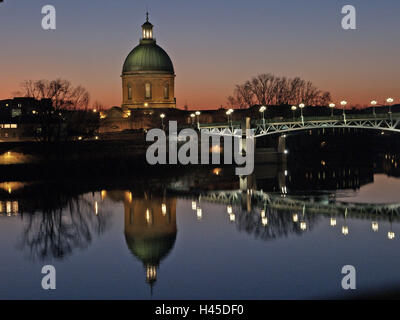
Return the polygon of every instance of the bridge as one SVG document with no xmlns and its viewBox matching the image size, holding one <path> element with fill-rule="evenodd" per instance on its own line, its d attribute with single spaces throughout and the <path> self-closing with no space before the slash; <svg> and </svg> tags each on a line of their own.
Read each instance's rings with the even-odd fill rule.
<svg viewBox="0 0 400 320">
<path fill-rule="evenodd" d="M 210 134 L 234 136 L 240 138 L 245 131 L 244 129 L 248 129 L 252 130 L 253 136 L 256 138 L 269 135 L 286 133 L 304 130 L 335 128 L 349 128 L 364 129 L 394 132 L 400 132 L 400 112 L 396 113 L 391 113 L 375 115 L 370 115 L 366 114 L 360 115 L 348 115 L 344 114 L 339 116 L 317 117 L 303 117 L 289 120 L 285 119 L 273 119 L 267 120 L 263 119 L 255 120 L 250 118 L 250 126 L 243 125 L 243 122 L 235 122 L 207 124 L 198 124 L 200 130 L 207 130 Z"/>
</svg>

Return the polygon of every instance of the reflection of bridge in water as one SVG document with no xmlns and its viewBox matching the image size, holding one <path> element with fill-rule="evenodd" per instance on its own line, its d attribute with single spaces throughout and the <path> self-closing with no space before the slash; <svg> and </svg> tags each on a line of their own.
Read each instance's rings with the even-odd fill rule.
<svg viewBox="0 0 400 320">
<path fill-rule="evenodd" d="M 400 217 L 400 203 L 388 204 L 356 203 L 338 201 L 331 195 L 324 195 L 316 197 L 297 197 L 278 194 L 267 193 L 260 191 L 249 190 L 248 192 L 243 192 L 239 190 L 233 190 L 231 191 L 215 191 L 207 192 L 201 195 L 202 201 L 234 205 L 239 204 L 251 211 L 252 204 L 259 208 L 273 208 L 278 210 L 297 211 L 305 211 L 308 213 L 317 213 L 335 215 L 341 215 L 346 214 L 350 216 L 362 216 L 366 217 L 377 216 L 386 217 L 384 216 Z"/>
</svg>

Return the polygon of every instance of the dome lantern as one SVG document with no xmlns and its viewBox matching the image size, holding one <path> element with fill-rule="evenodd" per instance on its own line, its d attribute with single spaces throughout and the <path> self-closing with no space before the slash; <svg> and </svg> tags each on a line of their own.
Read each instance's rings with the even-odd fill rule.
<svg viewBox="0 0 400 320">
<path fill-rule="evenodd" d="M 148 13 L 147 11 L 146 16 L 146 21 L 142 26 L 142 39 L 149 39 L 149 40 L 153 39 L 153 25 L 149 22 Z"/>
</svg>

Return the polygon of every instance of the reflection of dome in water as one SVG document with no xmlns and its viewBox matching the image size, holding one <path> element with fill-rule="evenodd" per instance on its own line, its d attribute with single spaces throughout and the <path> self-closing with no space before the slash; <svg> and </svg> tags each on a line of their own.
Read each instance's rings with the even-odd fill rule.
<svg viewBox="0 0 400 320">
<path fill-rule="evenodd" d="M 146 270 L 146 282 L 152 286 L 157 279 L 157 270 L 162 260 L 166 258 L 173 248 L 175 243 L 177 234 L 176 213 L 176 198 L 170 198 L 155 196 L 145 193 L 139 197 L 128 191 L 125 195 L 124 207 L 125 205 L 125 237 L 128 248 L 136 258 L 142 262 Z"/>
<path fill-rule="evenodd" d="M 127 245 L 131 252 L 145 265 L 149 265 L 158 266 L 161 260 L 163 260 L 170 252 L 174 246 L 176 239 L 176 233 L 168 235 L 169 234 L 158 237 L 151 238 L 137 237 L 133 237 L 127 234 L 125 236 Z"/>
</svg>

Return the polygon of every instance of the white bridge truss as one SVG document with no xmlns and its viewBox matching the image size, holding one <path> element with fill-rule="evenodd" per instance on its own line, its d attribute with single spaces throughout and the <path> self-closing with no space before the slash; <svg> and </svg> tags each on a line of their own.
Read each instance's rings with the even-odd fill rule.
<svg viewBox="0 0 400 320">
<path fill-rule="evenodd" d="M 251 131 L 255 138 L 268 135 L 285 133 L 303 130 L 321 129 L 328 128 L 345 128 L 368 129 L 383 131 L 400 132 L 400 113 L 391 113 L 393 114 L 367 115 L 347 115 L 327 117 L 302 118 L 292 121 L 273 121 L 259 120 L 251 122 Z M 209 134 L 224 135 L 239 137 L 246 133 L 241 131 L 241 124 L 237 122 L 231 122 L 233 123 L 202 125 L 199 126 L 201 130 L 206 130 Z"/>
</svg>

